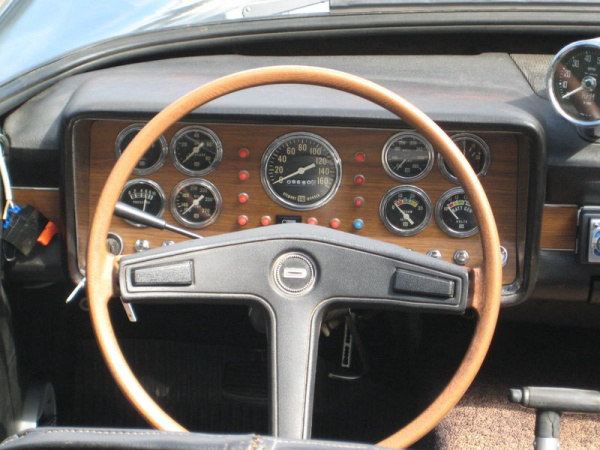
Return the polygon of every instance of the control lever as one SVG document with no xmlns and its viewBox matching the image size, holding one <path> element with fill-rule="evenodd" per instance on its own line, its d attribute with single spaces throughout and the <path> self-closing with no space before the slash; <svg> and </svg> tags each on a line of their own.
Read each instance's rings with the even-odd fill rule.
<svg viewBox="0 0 600 450">
<path fill-rule="evenodd" d="M 509 390 L 509 401 L 522 406 L 536 409 L 536 419 L 534 448 L 538 450 L 559 450 L 559 439 L 561 415 L 563 412 L 582 413 L 600 413 L 600 392 L 588 390 L 546 387 L 524 387 Z"/>
<path fill-rule="evenodd" d="M 202 239 L 203 237 L 195 233 L 189 231 L 169 224 L 164 220 L 121 202 L 117 202 L 114 211 L 114 215 L 127 220 L 143 225 L 162 230 L 167 230 L 195 239 Z"/>
</svg>

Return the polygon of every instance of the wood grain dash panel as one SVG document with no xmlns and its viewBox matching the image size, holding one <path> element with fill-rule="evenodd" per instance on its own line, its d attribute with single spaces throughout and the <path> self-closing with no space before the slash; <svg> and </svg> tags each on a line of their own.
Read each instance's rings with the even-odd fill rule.
<svg viewBox="0 0 600 450">
<path fill-rule="evenodd" d="M 478 234 L 467 238 L 455 238 L 447 236 L 437 225 L 434 218 L 421 233 L 407 238 L 395 235 L 385 228 L 378 214 L 380 201 L 387 191 L 401 183 L 388 176 L 382 167 L 381 154 L 385 142 L 394 134 L 401 130 L 332 127 L 201 123 L 219 135 L 223 145 L 223 160 L 215 171 L 203 177 L 217 186 L 223 198 L 222 212 L 215 223 L 197 232 L 207 236 L 240 230 L 236 218 L 242 213 L 250 218 L 246 228 L 260 226 L 261 215 L 300 215 L 304 221 L 313 216 L 322 225 L 327 225 L 333 216 L 341 220 L 341 230 L 374 238 L 425 253 L 432 249 L 441 250 L 444 260 L 451 261 L 456 249 L 466 249 L 471 256 L 469 266 L 479 266 L 483 260 Z M 278 205 L 268 197 L 260 182 L 260 160 L 269 144 L 284 134 L 296 131 L 307 131 L 322 136 L 336 148 L 342 160 L 343 174 L 339 191 L 329 203 L 313 211 L 295 212 Z M 482 180 L 495 214 L 502 243 L 509 251 L 509 262 L 504 269 L 503 280 L 506 285 L 516 278 L 517 227 L 518 161 L 518 135 L 514 133 L 494 132 L 475 132 L 489 144 L 492 155 L 492 162 L 488 173 Z M 119 132 L 134 121 L 112 120 L 97 120 L 92 124 L 90 133 L 89 188 L 87 204 L 77 204 L 78 212 L 93 211 L 104 183 L 115 162 L 114 143 Z M 181 241 L 185 239 L 169 232 L 134 227 L 115 217 L 110 228 L 124 238 L 127 253 L 131 253 L 134 240 L 141 238 L 148 239 L 154 248 L 166 240 Z M 425 178 L 412 184 L 425 190 L 434 206 L 445 190 L 458 186 L 442 177 L 435 160 L 434 168 Z M 165 165 L 153 174 L 131 178 L 149 178 L 162 186 L 168 198 L 174 186 L 188 177 L 177 170 L 168 157 Z M 88 233 L 87 225 L 78 224 L 79 242 L 86 242 Z M 165 136 L 169 141 L 177 130 L 191 123 L 178 123 L 166 132 Z M 352 228 L 352 220 L 362 218 L 366 226 L 358 232 Z M 237 198 L 240 192 L 248 193 L 251 201 L 239 205 Z M 240 147 L 248 148 L 251 155 L 246 159 L 241 159 L 237 153 Z M 368 155 L 365 162 L 355 162 L 354 155 L 358 150 Z M 356 174 L 363 174 L 367 182 L 359 187 L 353 181 Z M 364 207 L 354 207 L 353 199 L 360 194 L 365 200 Z M 237 175 L 240 170 L 246 170 L 251 174 L 247 181 L 240 181 Z M 164 217 L 169 223 L 176 223 L 167 207 Z M 85 257 L 85 249 L 80 248 L 80 258 Z"/>
<path fill-rule="evenodd" d="M 577 216 L 578 206 L 544 205 L 541 228 L 541 237 L 540 248 L 545 249 L 575 250 L 576 245 L 577 225 Z"/>
<path fill-rule="evenodd" d="M 44 215 L 44 216 L 57 225 L 61 226 L 62 222 L 62 218 L 60 200 L 60 190 L 26 189 L 13 189 L 14 202 L 18 205 L 28 204 L 34 207 Z"/>
</svg>

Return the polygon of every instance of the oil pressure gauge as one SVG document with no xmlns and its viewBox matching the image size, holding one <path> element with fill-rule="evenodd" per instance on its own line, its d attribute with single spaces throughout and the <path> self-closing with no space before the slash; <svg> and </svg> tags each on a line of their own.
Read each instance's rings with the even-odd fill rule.
<svg viewBox="0 0 600 450">
<path fill-rule="evenodd" d="M 171 211 L 175 219 L 180 223 L 191 228 L 202 228 L 211 224 L 216 220 L 220 213 L 222 205 L 222 201 L 221 196 L 217 188 L 211 183 L 205 180 L 197 178 L 190 178 L 179 183 L 173 190 L 171 194 Z"/>
<path fill-rule="evenodd" d="M 577 125 L 585 127 L 594 127 L 600 125 L 600 39 L 593 39 L 572 43 L 561 50 L 555 57 L 551 66 L 548 78 L 548 89 L 553 106 L 567 120 Z"/>
<path fill-rule="evenodd" d="M 121 202 L 157 217 L 162 217 L 164 212 L 166 203 L 164 191 L 156 182 L 146 179 L 131 179 L 125 186 L 120 197 Z M 129 223 L 138 227 L 145 227 L 142 225 L 126 220 Z"/>
</svg>

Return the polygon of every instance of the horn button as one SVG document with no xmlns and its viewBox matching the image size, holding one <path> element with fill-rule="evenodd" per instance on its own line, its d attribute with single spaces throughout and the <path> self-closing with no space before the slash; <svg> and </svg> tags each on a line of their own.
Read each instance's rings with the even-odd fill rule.
<svg viewBox="0 0 600 450">
<path fill-rule="evenodd" d="M 301 253 L 294 252 L 284 254 L 278 257 L 273 264 L 273 276 L 276 286 L 287 295 L 300 296 L 310 291 L 314 285 L 316 280 L 316 266 L 314 262 L 308 255 Z"/>
</svg>

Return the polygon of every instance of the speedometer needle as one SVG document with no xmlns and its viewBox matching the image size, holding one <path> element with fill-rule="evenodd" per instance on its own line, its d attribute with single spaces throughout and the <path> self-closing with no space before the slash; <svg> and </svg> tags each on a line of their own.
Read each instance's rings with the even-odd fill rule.
<svg viewBox="0 0 600 450">
<path fill-rule="evenodd" d="M 198 206 L 201 201 L 203 200 L 204 196 L 205 195 L 202 195 L 200 196 L 192 202 L 192 204 L 181 214 L 183 215 L 187 214 L 193 207 Z"/>
<path fill-rule="evenodd" d="M 565 99 L 580 91 L 584 89 L 584 86 L 582 85 L 578 88 L 573 90 L 562 96 L 562 99 Z"/>
<path fill-rule="evenodd" d="M 299 174 L 303 174 L 307 171 L 317 166 L 314 162 L 311 164 L 300 168 L 296 171 L 284 177 L 281 177 L 277 180 L 273 182 L 273 184 L 280 183 L 289 178 Z"/>
<path fill-rule="evenodd" d="M 194 147 L 193 148 L 192 150 L 181 163 L 182 164 L 183 164 L 188 160 L 195 154 L 199 152 L 202 147 L 204 146 L 204 142 L 200 142 L 199 144 Z"/>
</svg>

